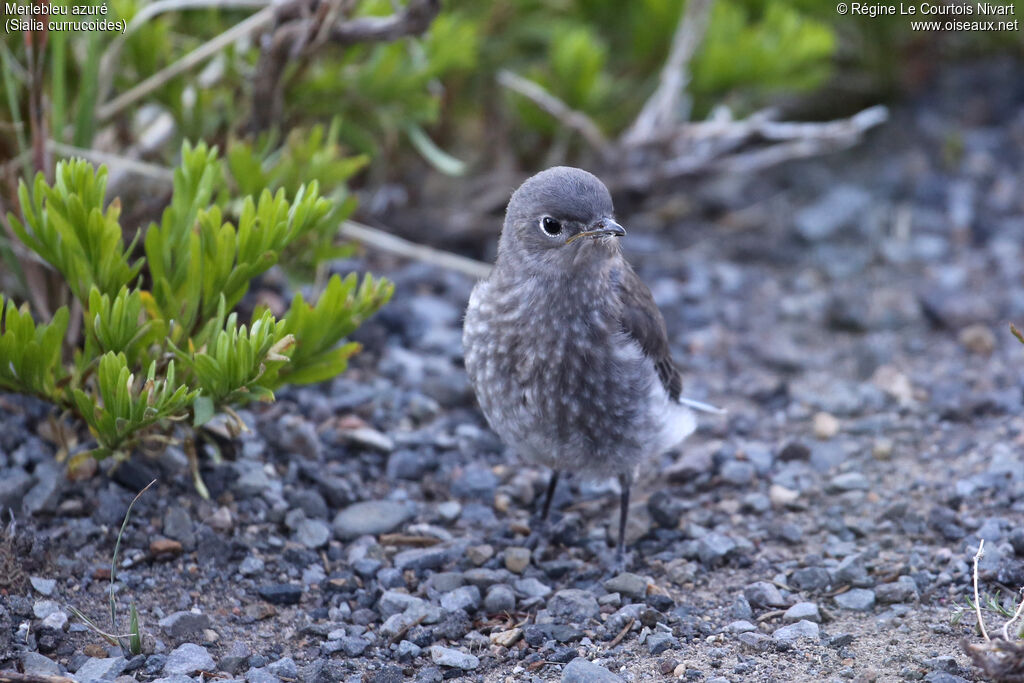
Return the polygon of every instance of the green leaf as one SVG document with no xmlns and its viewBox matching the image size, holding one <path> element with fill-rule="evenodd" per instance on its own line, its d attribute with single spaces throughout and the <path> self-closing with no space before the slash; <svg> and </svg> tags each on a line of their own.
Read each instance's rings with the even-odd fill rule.
<svg viewBox="0 0 1024 683">
<path fill-rule="evenodd" d="M 215 407 L 213 402 L 208 396 L 200 395 L 196 396 L 193 402 L 193 413 L 194 415 L 193 426 L 198 427 L 202 426 L 211 420 L 215 414 Z"/>
</svg>

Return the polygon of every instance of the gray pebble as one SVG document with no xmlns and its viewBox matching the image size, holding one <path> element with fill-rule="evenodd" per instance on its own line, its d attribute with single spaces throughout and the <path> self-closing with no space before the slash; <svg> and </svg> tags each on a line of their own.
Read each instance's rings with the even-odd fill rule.
<svg viewBox="0 0 1024 683">
<path fill-rule="evenodd" d="M 470 585 L 461 587 L 444 594 L 441 598 L 440 603 L 443 610 L 450 612 L 461 609 L 469 613 L 475 612 L 479 607 L 481 603 L 481 596 L 480 589 L 475 586 Z"/>
<path fill-rule="evenodd" d="M 818 624 L 807 620 L 801 620 L 796 623 L 780 627 L 773 632 L 772 638 L 778 642 L 787 644 L 795 642 L 798 638 L 806 638 L 817 639 L 819 636 L 819 628 Z"/>
<path fill-rule="evenodd" d="M 319 548 L 325 546 L 331 538 L 331 530 L 325 522 L 319 519 L 304 519 L 298 524 L 293 536 L 293 540 L 308 548 L 313 549 Z"/>
<path fill-rule="evenodd" d="M 709 532 L 699 539 L 697 549 L 698 556 L 701 562 L 706 565 L 712 565 L 717 564 L 723 561 L 732 553 L 736 550 L 737 546 L 736 542 L 728 536 L 717 532 Z"/>
<path fill-rule="evenodd" d="M 205 629 L 210 628 L 211 622 L 208 615 L 190 611 L 180 611 L 171 614 L 159 620 L 158 624 L 165 634 L 175 639 L 181 639 L 201 632 Z"/>
<path fill-rule="evenodd" d="M 125 669 L 126 661 L 124 657 L 101 658 L 90 657 L 84 664 L 77 669 L 75 676 L 79 683 L 91 683 L 95 681 L 110 680 L 117 678 Z M 210 666 L 214 665 L 211 658 Z"/>
<path fill-rule="evenodd" d="M 622 678 L 603 667 L 593 663 L 582 657 L 578 657 L 569 662 L 562 672 L 561 683 L 624 683 Z"/>
<path fill-rule="evenodd" d="M 647 589 L 647 580 L 640 576 L 629 572 L 623 572 L 612 578 L 605 581 L 603 585 L 606 590 L 611 593 L 616 592 L 626 596 L 634 600 L 643 600 L 646 595 Z"/>
<path fill-rule="evenodd" d="M 761 607 L 784 607 L 788 605 L 777 586 L 767 581 L 759 581 L 744 587 L 744 596 L 752 606 Z"/>
<path fill-rule="evenodd" d="M 484 605 L 485 611 L 489 614 L 494 614 L 504 612 L 510 612 L 515 609 L 516 601 L 515 595 L 512 589 L 502 584 L 498 584 L 491 587 L 488 591 L 484 601 Z"/>
<path fill-rule="evenodd" d="M 56 586 L 56 580 L 35 576 L 30 577 L 30 582 L 34 590 L 38 593 L 47 597 L 51 596 Z"/>
<path fill-rule="evenodd" d="M 595 598 L 590 592 L 578 589 L 563 589 L 554 594 L 547 604 L 548 611 L 554 618 L 562 617 L 572 621 L 583 621 L 590 618 L 596 618 L 599 613 L 599 606 Z"/>
<path fill-rule="evenodd" d="M 407 503 L 385 500 L 372 500 L 353 504 L 338 513 L 332 523 L 335 536 L 341 540 L 348 540 L 364 535 L 378 535 L 393 531 L 411 518 L 413 513 L 411 508 Z"/>
<path fill-rule="evenodd" d="M 876 598 L 874 591 L 867 589 L 855 588 L 835 596 L 834 599 L 839 608 L 855 611 L 870 611 L 874 606 Z"/>
<path fill-rule="evenodd" d="M 465 670 L 472 670 L 479 666 L 479 658 L 471 654 L 465 653 L 459 650 L 438 645 L 435 645 L 430 648 L 431 658 L 434 664 Z"/>
<path fill-rule="evenodd" d="M 818 605 L 812 602 L 799 602 L 788 608 L 783 616 L 783 620 L 789 622 L 797 622 L 803 620 L 820 623 L 821 617 Z"/>
<path fill-rule="evenodd" d="M 214 670 L 215 662 L 205 647 L 187 642 L 174 649 L 168 656 L 163 668 L 163 673 L 169 675 L 176 674 L 191 675 L 201 670 L 209 671 Z"/>
</svg>

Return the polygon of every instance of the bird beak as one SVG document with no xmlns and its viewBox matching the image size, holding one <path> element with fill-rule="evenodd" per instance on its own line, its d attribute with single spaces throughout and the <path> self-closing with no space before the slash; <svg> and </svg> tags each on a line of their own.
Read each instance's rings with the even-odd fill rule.
<svg viewBox="0 0 1024 683">
<path fill-rule="evenodd" d="M 599 237 L 621 237 L 626 235 L 626 230 L 612 219 L 602 219 L 596 223 L 588 230 L 576 234 L 567 239 L 566 244 L 570 244 L 574 241 L 581 238 L 588 237 L 596 238 Z"/>
</svg>

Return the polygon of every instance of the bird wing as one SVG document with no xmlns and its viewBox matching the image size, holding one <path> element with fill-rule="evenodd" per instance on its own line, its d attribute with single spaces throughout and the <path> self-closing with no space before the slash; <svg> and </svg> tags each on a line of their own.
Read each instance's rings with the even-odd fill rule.
<svg viewBox="0 0 1024 683">
<path fill-rule="evenodd" d="M 664 319 L 656 305 L 649 289 L 627 263 L 622 270 L 618 285 L 622 309 L 620 322 L 624 332 L 637 342 L 645 356 L 651 359 L 661 382 L 672 401 L 679 401 L 682 389 L 682 378 L 672 359 Z"/>
</svg>

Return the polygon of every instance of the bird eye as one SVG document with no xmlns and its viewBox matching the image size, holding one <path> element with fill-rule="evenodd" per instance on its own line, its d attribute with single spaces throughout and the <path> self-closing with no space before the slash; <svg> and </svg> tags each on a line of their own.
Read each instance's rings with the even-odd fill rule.
<svg viewBox="0 0 1024 683">
<path fill-rule="evenodd" d="M 562 233 L 562 224 L 555 219 L 549 216 L 544 216 L 540 222 L 540 226 L 544 232 L 550 236 L 556 236 Z"/>
</svg>

